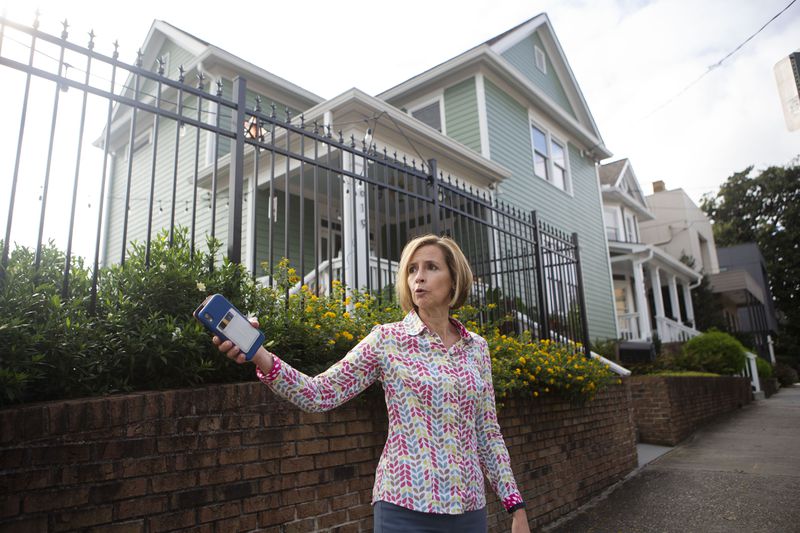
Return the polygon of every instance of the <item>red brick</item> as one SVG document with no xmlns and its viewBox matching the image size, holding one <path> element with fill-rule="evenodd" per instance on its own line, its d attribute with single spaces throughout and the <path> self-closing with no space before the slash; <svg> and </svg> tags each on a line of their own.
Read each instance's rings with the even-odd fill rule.
<svg viewBox="0 0 800 533">
<path fill-rule="evenodd" d="M 32 517 L 34 518 L 24 517 L 17 521 L 0 523 L 0 533 L 40 533 L 44 531 L 48 531 L 48 520 L 46 516 Z"/>
<path fill-rule="evenodd" d="M 227 502 L 225 503 L 201 507 L 198 511 L 198 521 L 201 523 L 221 520 L 241 514 L 241 505 L 237 502 Z M 221 531 L 230 531 L 230 529 L 222 528 Z"/>
<path fill-rule="evenodd" d="M 115 515 L 116 519 L 121 520 L 138 517 L 147 516 L 152 516 L 164 512 L 167 508 L 168 496 L 156 496 L 154 497 L 138 498 L 130 500 L 121 501 L 115 505 Z"/>
<path fill-rule="evenodd" d="M 9 495 L 4 497 L 0 503 L 0 518 L 8 518 L 16 516 L 21 512 L 21 501 L 18 495 Z"/>
<path fill-rule="evenodd" d="M 281 505 L 281 499 L 280 494 L 266 494 L 248 498 L 242 501 L 242 505 L 243 513 L 246 514 L 256 513 L 268 509 L 279 509 Z"/>
<path fill-rule="evenodd" d="M 280 461 L 275 460 L 273 461 L 261 461 L 244 465 L 242 468 L 242 475 L 243 479 L 261 478 L 278 474 L 280 469 Z"/>
<path fill-rule="evenodd" d="M 229 483 L 233 481 L 237 481 L 242 478 L 240 470 L 235 467 L 221 467 L 217 468 L 200 470 L 197 474 L 197 485 L 214 485 L 224 483 Z"/>
<path fill-rule="evenodd" d="M 281 474 L 287 474 L 295 472 L 308 471 L 315 469 L 314 458 L 306 456 L 307 457 L 292 458 L 286 459 L 281 462 Z"/>
<path fill-rule="evenodd" d="M 197 472 L 180 472 L 179 473 L 159 475 L 151 478 L 152 491 L 155 493 L 192 488 L 197 484 Z"/>
<path fill-rule="evenodd" d="M 89 490 L 86 488 L 73 488 L 68 490 L 60 490 L 44 492 L 38 492 L 26 495 L 23 502 L 23 512 L 30 513 L 60 509 L 82 505 L 88 503 L 88 498 Z"/>
<path fill-rule="evenodd" d="M 150 533 L 156 533 L 162 531 L 166 531 L 180 529 L 184 529 L 197 523 L 194 510 L 190 510 L 164 514 L 149 518 L 148 523 Z"/>
<path fill-rule="evenodd" d="M 283 529 L 285 533 L 306 533 L 316 530 L 315 519 L 311 518 L 307 518 L 309 519 L 298 520 L 284 525 Z"/>
<path fill-rule="evenodd" d="M 306 455 L 312 455 L 329 452 L 329 447 L 327 439 L 318 439 L 311 441 L 303 441 L 296 443 L 297 455 L 301 456 Z"/>
<path fill-rule="evenodd" d="M 112 506 L 106 506 L 104 507 L 96 507 L 84 510 L 71 511 L 55 515 L 53 531 L 63 531 L 105 524 L 112 522 Z"/>
<path fill-rule="evenodd" d="M 329 453 L 322 455 L 314 456 L 314 464 L 316 469 L 327 468 L 347 464 L 346 456 L 346 452 L 338 452 L 334 453 Z"/>
<path fill-rule="evenodd" d="M 257 515 L 245 515 L 238 517 L 220 521 L 215 523 L 216 529 L 218 531 L 226 532 L 243 531 L 251 531 L 257 527 Z"/>
<path fill-rule="evenodd" d="M 278 525 L 282 526 L 284 524 L 295 520 L 295 511 L 294 507 L 285 507 L 258 513 L 258 522 L 259 526 L 266 527 L 274 525 Z"/>
<path fill-rule="evenodd" d="M 256 461 L 259 459 L 259 449 L 255 447 L 251 447 L 247 448 L 225 449 L 220 451 L 219 460 L 220 465 L 248 463 Z"/>
<path fill-rule="evenodd" d="M 89 529 L 89 533 L 142 533 L 145 531 L 144 526 L 145 528 L 144 520 L 134 520 L 136 521 L 117 522 Z"/>
<path fill-rule="evenodd" d="M 150 457 L 152 458 L 124 459 L 122 462 L 122 477 L 129 477 L 148 476 L 165 472 L 166 470 L 166 461 L 164 457 Z"/>
<path fill-rule="evenodd" d="M 320 529 L 327 528 L 331 528 L 342 524 L 348 521 L 347 515 L 346 511 L 342 510 L 320 516 L 318 516 L 317 521 L 317 525 Z"/>
</svg>

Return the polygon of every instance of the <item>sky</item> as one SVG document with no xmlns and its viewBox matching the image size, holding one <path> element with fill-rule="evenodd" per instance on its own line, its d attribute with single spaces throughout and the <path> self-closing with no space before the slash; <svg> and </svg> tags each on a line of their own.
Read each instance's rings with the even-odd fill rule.
<svg viewBox="0 0 800 533">
<path fill-rule="evenodd" d="M 687 89 L 689 85 L 748 38 L 792 0 L 563 0 L 524 2 L 507 0 L 370 2 L 336 2 L 312 0 L 301 2 L 243 2 L 209 3 L 142 0 L 124 5 L 107 1 L 39 0 L 41 30 L 59 35 L 64 17 L 69 21 L 70 40 L 85 45 L 89 30 L 95 30 L 96 50 L 110 55 L 114 39 L 120 42 L 120 59 L 132 63 L 154 19 L 161 19 L 327 99 L 354 87 L 375 95 L 457 55 L 542 12 L 547 13 L 607 148 L 615 155 L 609 161 L 629 157 L 645 195 L 652 193 L 652 181 L 663 180 L 668 189 L 682 188 L 697 203 L 704 193 L 716 192 L 729 175 L 752 165 L 757 169 L 788 163 L 800 154 L 800 131 L 789 132 L 785 125 L 773 71 L 774 64 L 800 47 L 800 1 L 793 5 L 732 56 Z M 0 115 L 13 118 L 0 127 L 0 204 L 0 229 L 5 230 L 13 152 L 9 152 L 8 131 L 17 132 L 20 106 L 7 98 Z M 11 0 L 0 0 L 0 7 L 9 19 L 31 24 L 36 4 Z M 85 213 L 97 207 L 96 184 L 82 184 L 78 196 L 78 209 Z M 87 121 L 87 143 L 102 131 L 104 112 Z M 64 92 L 63 105 L 69 110 L 80 109 L 80 92 Z M 6 89 L 21 86 L 5 67 L 0 67 L 0 83 Z M 62 205 L 71 191 L 61 189 L 47 196 Z M 15 221 L 13 227 L 37 227 L 37 208 L 30 210 L 31 224 Z M 24 193 L 33 199 L 43 188 L 29 183 Z M 53 162 L 54 167 L 75 169 L 75 161 Z M 93 243 L 81 243 L 78 247 L 93 248 Z"/>
</svg>

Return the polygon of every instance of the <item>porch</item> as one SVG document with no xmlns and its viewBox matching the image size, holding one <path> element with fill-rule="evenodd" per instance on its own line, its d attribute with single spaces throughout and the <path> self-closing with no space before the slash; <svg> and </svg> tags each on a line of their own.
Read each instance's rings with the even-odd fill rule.
<svg viewBox="0 0 800 533">
<path fill-rule="evenodd" d="M 645 343 L 652 342 L 656 337 L 662 342 L 683 342 L 699 334 L 695 327 L 694 313 L 691 297 L 691 289 L 700 279 L 700 275 L 655 247 L 644 244 L 609 242 L 619 335 L 623 340 Z"/>
</svg>

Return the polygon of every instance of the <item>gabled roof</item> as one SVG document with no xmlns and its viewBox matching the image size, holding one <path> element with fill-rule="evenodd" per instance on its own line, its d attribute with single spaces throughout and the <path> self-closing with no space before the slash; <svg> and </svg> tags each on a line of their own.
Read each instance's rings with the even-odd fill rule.
<svg viewBox="0 0 800 533">
<path fill-rule="evenodd" d="M 617 161 L 601 165 L 598 172 L 603 200 L 613 200 L 618 201 L 635 210 L 642 221 L 654 219 L 654 214 L 650 211 L 646 200 L 629 159 L 625 158 Z"/>
<path fill-rule="evenodd" d="M 612 156 L 611 152 L 606 148 L 583 95 L 560 45 L 547 15 L 542 13 L 493 38 L 382 93 L 376 96 L 390 102 L 398 100 L 429 85 L 433 85 L 458 70 L 477 64 L 486 66 L 541 107 L 547 114 L 580 140 L 599 159 L 604 159 Z M 538 31 L 542 39 L 576 116 L 572 116 L 507 60 L 502 56 L 503 52 Z"/>
<path fill-rule="evenodd" d="M 211 67 L 220 66 L 234 73 L 245 76 L 249 82 L 255 83 L 272 91 L 279 96 L 284 95 L 288 99 L 287 104 L 298 103 L 297 107 L 304 109 L 318 104 L 325 99 L 264 69 L 242 59 L 165 21 L 154 20 L 141 48 L 143 65 L 153 65 L 163 45 L 168 39 L 192 55 L 192 60 L 183 66 L 187 75 L 193 71 L 206 71 Z M 115 105 L 112 121 L 116 121 L 120 114 L 129 113 L 129 108 Z M 130 75 L 123 86 L 132 87 L 132 75 Z M 101 143 L 105 133 L 95 143 Z M 207 84 L 213 80 L 207 80 Z"/>
</svg>

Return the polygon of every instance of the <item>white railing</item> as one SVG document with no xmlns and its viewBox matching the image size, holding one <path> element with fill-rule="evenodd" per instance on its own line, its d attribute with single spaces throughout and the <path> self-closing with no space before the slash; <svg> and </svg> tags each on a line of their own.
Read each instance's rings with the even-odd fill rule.
<svg viewBox="0 0 800 533">
<path fill-rule="evenodd" d="M 626 340 L 640 340 L 639 325 L 639 313 L 627 313 L 625 314 L 621 314 L 617 316 L 618 326 L 619 332 L 621 337 Z"/>
<path fill-rule="evenodd" d="M 756 361 L 758 356 L 750 352 L 746 352 L 747 361 L 744 369 L 740 373 L 741 376 L 750 378 L 751 382 L 751 386 L 754 393 L 762 392 L 761 390 L 758 372 Z"/>
<path fill-rule="evenodd" d="M 699 331 L 666 317 L 656 317 L 657 330 L 659 337 L 662 342 L 684 342 L 700 334 Z"/>
<path fill-rule="evenodd" d="M 338 256 L 330 260 L 323 260 L 317 268 L 313 269 L 305 275 L 303 279 L 290 288 L 289 293 L 293 294 L 298 293 L 303 285 L 307 285 L 312 292 L 315 292 L 319 284 L 319 294 L 327 296 L 331 284 L 329 280 L 342 280 L 342 257 Z M 380 271 L 380 288 L 387 286 L 391 280 L 395 282 L 399 264 L 398 262 L 371 256 L 369 263 L 370 284 L 374 288 L 378 288 L 379 274 Z M 269 284 L 269 275 L 257 279 L 261 284 Z"/>
</svg>

